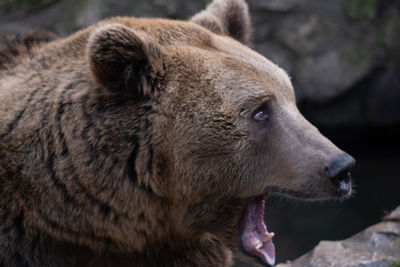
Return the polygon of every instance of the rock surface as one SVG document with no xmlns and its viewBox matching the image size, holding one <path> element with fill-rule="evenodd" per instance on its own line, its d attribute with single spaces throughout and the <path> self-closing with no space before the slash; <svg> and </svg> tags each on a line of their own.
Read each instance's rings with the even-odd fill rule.
<svg viewBox="0 0 400 267">
<path fill-rule="evenodd" d="M 340 267 L 344 266 L 353 267 L 396 267 L 400 266 L 400 206 L 382 220 L 382 222 L 370 227 L 348 239 L 340 241 L 322 241 L 312 250 L 294 261 L 283 264 L 276 265 L 276 267 L 331 267 Z"/>
</svg>

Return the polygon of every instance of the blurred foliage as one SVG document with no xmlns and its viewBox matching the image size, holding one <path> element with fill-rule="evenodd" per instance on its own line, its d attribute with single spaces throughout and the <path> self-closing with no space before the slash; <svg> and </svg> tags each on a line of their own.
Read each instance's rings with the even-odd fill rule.
<svg viewBox="0 0 400 267">
<path fill-rule="evenodd" d="M 370 52 L 364 47 L 360 45 L 354 44 L 349 44 L 351 45 L 346 45 L 339 50 L 339 54 L 344 62 L 348 64 L 349 67 L 356 69 L 363 70 L 363 71 L 369 69 L 371 65 L 372 57 Z"/>
<path fill-rule="evenodd" d="M 353 18 L 364 19 L 373 19 L 376 15 L 379 0 L 346 0 L 345 2 L 345 6 L 346 12 L 349 16 Z"/>
<path fill-rule="evenodd" d="M 68 0 L 68 2 L 63 1 L 65 2 L 62 3 L 63 7 L 63 11 L 62 16 L 60 19 L 60 26 L 63 30 L 63 33 L 72 33 L 80 29 L 81 28 L 73 23 L 71 23 L 78 20 L 80 15 L 82 12 L 82 10 L 86 10 L 89 4 L 89 0 Z"/>
<path fill-rule="evenodd" d="M 47 5 L 51 3 L 57 2 L 59 0 L 1 0 L 0 3 L 0 14 L 4 14 L 8 12 L 16 11 L 21 10 L 30 10 L 38 8 L 42 6 Z"/>
</svg>

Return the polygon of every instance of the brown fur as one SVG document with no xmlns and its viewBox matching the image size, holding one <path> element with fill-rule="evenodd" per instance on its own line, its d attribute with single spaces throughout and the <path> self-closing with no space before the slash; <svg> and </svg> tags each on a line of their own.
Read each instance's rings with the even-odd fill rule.
<svg viewBox="0 0 400 267">
<path fill-rule="evenodd" d="M 272 63 L 241 43 L 248 43 L 250 27 L 246 4 L 240 0 L 217 0 L 190 22 L 156 19 L 114 18 L 100 22 L 67 38 L 39 44 L 30 50 L 19 51 L 15 57 L 8 57 L 0 74 L 0 265 L 9 266 L 227 266 L 231 264 L 232 251 L 237 253 L 239 221 L 247 204 L 253 197 L 270 191 L 283 192 L 304 198 L 326 198 L 334 195 L 335 187 L 319 174 L 319 168 L 340 152 L 298 113 L 291 84 L 286 74 Z M 271 121 L 262 127 L 251 119 L 251 114 L 262 105 L 268 105 Z"/>
<path fill-rule="evenodd" d="M 14 34 L 0 33 L 0 70 L 7 67 L 5 66 L 12 62 L 21 55 L 29 54 L 33 47 L 40 45 L 42 43 L 49 42 L 58 38 L 54 33 L 48 31 L 42 30 L 32 30 L 22 35 L 18 34 Z"/>
</svg>

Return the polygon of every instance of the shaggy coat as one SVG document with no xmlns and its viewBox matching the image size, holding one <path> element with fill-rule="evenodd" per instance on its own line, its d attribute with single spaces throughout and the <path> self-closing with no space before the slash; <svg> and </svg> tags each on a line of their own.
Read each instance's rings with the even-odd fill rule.
<svg viewBox="0 0 400 267">
<path fill-rule="evenodd" d="M 231 264 L 232 252 L 239 253 L 243 250 L 240 239 L 242 216 L 256 197 L 270 193 L 280 193 L 302 198 L 327 198 L 340 196 L 336 186 L 324 176 L 323 167 L 341 152 L 300 115 L 295 105 L 295 98 L 289 78 L 283 70 L 249 48 L 251 27 L 246 4 L 241 0 L 215 0 L 206 10 L 194 16 L 189 22 L 168 20 L 120 17 L 105 20 L 65 38 L 52 41 L 53 35 L 36 33 L 0 53 L 0 266 L 227 266 Z"/>
</svg>

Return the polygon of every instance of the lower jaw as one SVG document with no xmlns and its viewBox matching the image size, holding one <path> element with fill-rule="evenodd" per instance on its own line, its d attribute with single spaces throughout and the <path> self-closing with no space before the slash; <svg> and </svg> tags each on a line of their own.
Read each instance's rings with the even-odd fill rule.
<svg viewBox="0 0 400 267">
<path fill-rule="evenodd" d="M 239 239 L 242 247 L 245 253 L 256 258 L 265 264 L 273 265 L 275 262 L 275 249 L 274 245 L 272 241 L 273 233 L 269 233 L 263 219 L 264 215 L 264 207 L 266 195 L 262 195 L 255 198 L 249 203 L 244 213 L 242 218 L 240 227 L 241 227 L 240 235 Z"/>
</svg>

